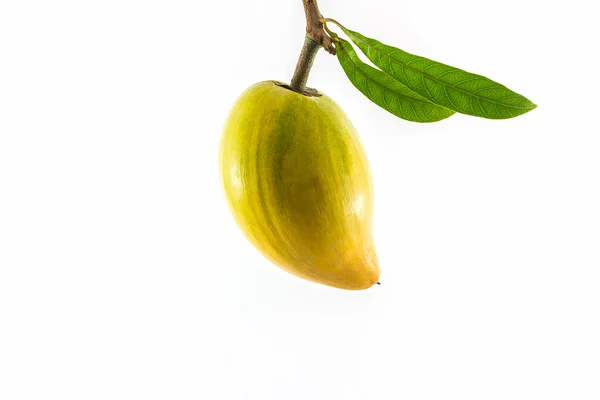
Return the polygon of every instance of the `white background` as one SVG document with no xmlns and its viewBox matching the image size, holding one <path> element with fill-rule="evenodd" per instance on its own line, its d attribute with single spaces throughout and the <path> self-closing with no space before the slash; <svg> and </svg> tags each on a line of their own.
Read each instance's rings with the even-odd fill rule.
<svg viewBox="0 0 600 400">
<path fill-rule="evenodd" d="M 350 85 L 334 57 L 320 51 L 309 83 L 337 101 L 355 124 L 371 161 L 375 185 L 375 237 L 382 270 L 381 285 L 362 292 L 342 291 L 300 280 L 272 266 L 242 237 L 227 209 L 218 178 L 217 151 L 222 124 L 235 98 L 249 85 L 265 79 L 290 80 L 303 39 L 304 18 L 301 0 L 175 1 L 108 0 L 84 1 L 1 0 L 0 5 L 0 399 L 37 399 L 200 399 L 313 400 L 397 399 L 422 400 L 600 399 L 600 145 L 596 13 L 583 2 L 444 0 L 320 0 L 321 12 L 362 33 L 412 52 L 491 77 L 538 103 L 535 111 L 512 120 L 494 121 L 459 115 L 438 123 L 425 125 L 401 121 L 372 104 Z"/>
</svg>

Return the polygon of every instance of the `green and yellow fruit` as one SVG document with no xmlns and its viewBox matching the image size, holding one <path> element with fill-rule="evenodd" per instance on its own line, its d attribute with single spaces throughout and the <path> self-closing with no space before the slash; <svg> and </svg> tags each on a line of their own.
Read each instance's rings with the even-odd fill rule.
<svg viewBox="0 0 600 400">
<path fill-rule="evenodd" d="M 263 81 L 248 88 L 235 103 L 226 122 L 221 142 L 220 157 L 221 176 L 229 206 L 240 228 L 257 249 L 279 267 L 304 279 L 339 288 L 355 290 L 366 289 L 378 282 L 380 272 L 373 242 L 371 225 L 373 202 L 372 183 L 368 162 L 356 132 L 348 118 L 336 103 L 325 95 L 309 96 L 298 93 L 275 81 Z"/>
</svg>

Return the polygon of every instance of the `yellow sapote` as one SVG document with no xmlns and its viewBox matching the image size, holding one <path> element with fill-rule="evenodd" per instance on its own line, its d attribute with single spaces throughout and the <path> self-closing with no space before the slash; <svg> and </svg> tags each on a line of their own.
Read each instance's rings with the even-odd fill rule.
<svg viewBox="0 0 600 400">
<path fill-rule="evenodd" d="M 313 91 L 311 95 L 301 94 L 276 81 L 264 81 L 253 85 L 244 92 L 234 105 L 226 122 L 221 140 L 220 157 L 221 176 L 229 206 L 240 228 L 255 247 L 279 267 L 304 279 L 339 288 L 355 290 L 366 289 L 378 282 L 380 272 L 373 242 L 371 225 L 373 202 L 372 183 L 368 162 L 356 132 L 348 118 L 336 103 L 326 95 Z"/>
</svg>

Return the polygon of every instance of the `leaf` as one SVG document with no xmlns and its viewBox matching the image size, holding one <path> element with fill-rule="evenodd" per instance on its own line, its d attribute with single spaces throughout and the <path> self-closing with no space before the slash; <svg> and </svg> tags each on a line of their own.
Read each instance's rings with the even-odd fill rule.
<svg viewBox="0 0 600 400">
<path fill-rule="evenodd" d="M 434 104 L 411 90 L 385 73 L 362 62 L 358 57 L 351 44 L 347 40 L 340 39 L 335 44 L 337 57 L 348 78 L 357 89 L 373 102 L 391 113 L 403 119 L 416 122 L 435 122 L 446 118 L 452 115 L 454 111 Z"/>
<path fill-rule="evenodd" d="M 515 117 L 532 110 L 537 106 L 525 97 L 512 91 L 506 87 L 485 77 L 478 75 L 425 58 L 411 54 L 350 30 L 338 24 L 345 33 L 365 54 L 375 65 L 412 90 L 435 103 L 464 114 L 493 119 L 503 119 Z"/>
</svg>

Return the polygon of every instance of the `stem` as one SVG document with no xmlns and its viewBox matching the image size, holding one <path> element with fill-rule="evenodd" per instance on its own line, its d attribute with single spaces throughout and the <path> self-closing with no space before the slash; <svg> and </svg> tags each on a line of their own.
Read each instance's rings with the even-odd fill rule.
<svg viewBox="0 0 600 400">
<path fill-rule="evenodd" d="M 306 18 L 306 36 L 312 39 L 323 47 L 328 52 L 331 54 L 335 54 L 335 49 L 331 39 L 323 28 L 323 22 L 321 21 L 323 17 L 320 12 L 317 4 L 317 0 L 303 0 L 304 9 Z"/>
<path fill-rule="evenodd" d="M 335 50 L 332 39 L 324 29 L 323 18 L 318 8 L 317 0 L 302 0 L 306 18 L 306 38 L 293 76 L 291 81 L 290 88 L 295 91 L 301 93 L 306 94 L 306 86 L 309 74 L 318 50 L 322 47 L 331 54 L 335 54 Z"/>
<path fill-rule="evenodd" d="M 303 47 L 290 85 L 291 89 L 302 94 L 305 91 L 310 71 L 318 51 L 321 47 L 321 45 L 307 36 L 305 39 Z"/>
</svg>

